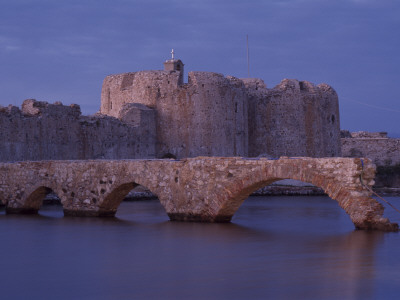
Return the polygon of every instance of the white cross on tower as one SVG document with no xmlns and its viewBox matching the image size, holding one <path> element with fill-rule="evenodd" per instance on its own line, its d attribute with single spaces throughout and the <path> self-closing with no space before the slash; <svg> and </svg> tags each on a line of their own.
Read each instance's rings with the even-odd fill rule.
<svg viewBox="0 0 400 300">
<path fill-rule="evenodd" d="M 173 61 L 174 59 L 174 50 L 173 48 L 171 52 L 172 58 Z"/>
</svg>

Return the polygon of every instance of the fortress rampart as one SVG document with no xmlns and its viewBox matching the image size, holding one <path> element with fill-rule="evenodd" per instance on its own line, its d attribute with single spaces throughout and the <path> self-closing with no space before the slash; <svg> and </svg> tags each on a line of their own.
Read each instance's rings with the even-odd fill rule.
<svg viewBox="0 0 400 300">
<path fill-rule="evenodd" d="M 51 159 L 127 158 L 155 157 L 155 132 L 150 131 L 150 124 L 154 123 L 154 112 L 145 107 L 136 107 L 136 111 L 139 116 L 136 126 L 126 124 L 115 118 L 103 115 L 82 116 L 79 105 L 64 106 L 60 103 L 50 104 L 29 99 L 23 102 L 21 110 L 15 106 L 0 107 L 0 161 L 40 160 Z"/>
<path fill-rule="evenodd" d="M 216 156 L 253 156 L 266 155 L 275 157 L 284 156 L 296 156 L 324 157 L 341 156 L 339 111 L 337 94 L 329 85 L 323 84 L 316 86 L 310 82 L 285 79 L 274 88 L 268 89 L 261 79 L 241 79 L 212 72 L 188 72 L 188 83 L 184 84 L 182 80 L 183 67 L 178 70 L 171 67 L 172 61 L 167 61 L 169 67 L 164 71 L 146 71 L 106 76 L 103 84 L 101 102 L 101 113 L 123 119 L 121 114 L 128 103 L 140 103 L 157 111 L 156 132 L 157 137 L 156 156 L 160 158 L 170 154 L 175 157 Z"/>
<path fill-rule="evenodd" d="M 189 72 L 187 84 L 183 80 L 183 62 L 172 59 L 165 62 L 163 71 L 142 71 L 107 76 L 102 85 L 100 113 L 90 116 L 82 116 L 78 105 L 64 106 L 60 103 L 50 104 L 29 99 L 25 101 L 21 109 L 12 106 L 0 108 L 0 161 L 72 159 L 114 159 L 213 156 L 267 156 L 271 157 L 288 156 L 328 157 L 341 156 L 338 99 L 336 92 L 326 84 L 315 85 L 309 82 L 285 79 L 275 87 L 269 90 L 261 79 L 241 79 L 212 72 Z"/>
</svg>

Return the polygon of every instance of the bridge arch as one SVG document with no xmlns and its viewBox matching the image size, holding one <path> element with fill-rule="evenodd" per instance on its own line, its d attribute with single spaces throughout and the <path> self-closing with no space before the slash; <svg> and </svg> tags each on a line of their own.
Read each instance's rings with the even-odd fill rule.
<svg viewBox="0 0 400 300">
<path fill-rule="evenodd" d="M 5 206 L 7 203 L 8 202 L 5 195 L 4 191 L 0 190 L 0 206 Z"/>
<path fill-rule="evenodd" d="M 261 170 L 257 172 L 252 172 L 241 177 L 236 178 L 223 187 L 221 191 L 220 206 L 215 218 L 216 220 L 225 219 L 227 220 L 231 218 L 245 200 L 255 191 L 274 182 L 285 179 L 293 179 L 312 184 L 323 189 L 323 190 L 331 199 L 336 200 L 341 208 L 347 213 L 357 229 L 376 229 L 378 225 L 384 230 L 391 230 L 392 225 L 383 215 L 384 207 L 374 199 L 370 197 L 369 191 L 363 190 L 361 185 L 357 183 L 357 188 L 350 186 L 346 186 L 333 172 L 322 172 L 314 167 L 305 168 L 304 166 L 298 165 L 297 166 L 280 164 L 279 166 L 271 166 L 267 169 Z M 357 181 L 358 177 L 353 179 Z"/>
<path fill-rule="evenodd" d="M 47 195 L 53 192 L 59 196 L 60 196 L 60 192 L 57 188 L 52 186 L 48 184 L 40 184 L 28 189 L 23 193 L 20 203 L 16 202 L 8 202 L 6 205 L 6 212 L 9 214 L 19 213 L 26 214 L 37 214 L 42 205 L 43 205 L 43 201 Z"/>
<path fill-rule="evenodd" d="M 100 201 L 98 205 L 101 216 L 115 216 L 118 208 L 124 199 L 128 194 L 133 189 L 138 186 L 142 186 L 148 189 L 152 193 L 160 199 L 159 195 L 160 193 L 157 188 L 155 188 L 145 180 L 135 178 L 135 179 L 123 181 L 116 182 L 104 196 Z M 163 205 L 164 209 L 166 207 Z M 161 200 L 161 204 L 163 204 Z"/>
<path fill-rule="evenodd" d="M 248 185 L 243 185 L 240 179 L 236 180 L 230 185 L 224 188 L 226 194 L 223 201 L 222 200 L 223 204 L 220 208 L 218 215 L 233 216 L 234 214 L 248 197 L 252 194 L 258 190 L 262 188 L 270 185 L 278 181 L 286 179 L 293 179 L 297 180 L 299 179 L 292 178 L 286 177 L 288 178 L 275 178 L 267 180 L 258 180 L 260 181 L 255 180 L 255 182 Z M 232 189 L 230 188 L 234 188 L 234 193 L 231 193 Z M 298 180 L 304 182 L 306 181 Z M 313 182 L 306 182 L 309 183 Z"/>
</svg>

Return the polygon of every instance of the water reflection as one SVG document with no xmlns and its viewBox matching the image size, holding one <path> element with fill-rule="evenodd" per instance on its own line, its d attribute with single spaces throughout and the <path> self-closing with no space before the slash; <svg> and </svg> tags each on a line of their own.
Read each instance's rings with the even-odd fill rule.
<svg viewBox="0 0 400 300">
<path fill-rule="evenodd" d="M 378 288 L 380 274 L 395 266 L 392 261 L 382 260 L 381 254 L 396 255 L 395 248 L 400 246 L 398 235 L 375 232 L 356 231 L 343 210 L 334 202 L 325 197 L 281 197 L 267 199 L 257 198 L 245 201 L 231 224 L 214 224 L 169 222 L 161 205 L 156 201 L 122 203 L 115 218 L 62 218 L 62 208 L 54 206 L 42 208 L 40 216 L 0 215 L 2 245 L 0 254 L 4 259 L 0 263 L 0 280 L 6 288 L 3 292 L 6 299 L 19 298 L 64 299 L 78 298 L 93 299 L 166 298 L 215 299 L 271 298 L 276 299 L 362 299 L 387 298 L 384 290 Z"/>
<path fill-rule="evenodd" d="M 182 288 L 182 284 L 193 287 L 195 282 L 201 281 L 204 288 L 208 287 L 214 290 L 234 289 L 232 282 L 246 288 L 230 296 L 267 295 L 273 298 L 282 296 L 290 298 L 297 298 L 300 292 L 303 298 L 336 299 L 345 295 L 347 299 L 366 299 L 374 294 L 375 260 L 375 253 L 376 245 L 382 241 L 383 233 L 356 231 L 351 231 L 346 234 L 328 236 L 286 235 L 282 236 L 278 232 L 255 230 L 248 227 L 232 224 L 201 224 L 191 223 L 179 224 L 170 222 L 154 226 L 154 230 L 161 230 L 162 234 L 158 235 L 159 241 L 167 257 L 168 265 L 178 269 L 195 271 L 193 277 L 191 272 L 186 274 L 180 282 L 168 282 L 178 288 Z M 176 248 L 177 235 L 181 238 L 179 255 L 172 253 Z M 204 242 L 210 246 L 204 248 Z M 196 291 L 201 293 L 200 289 Z"/>
</svg>

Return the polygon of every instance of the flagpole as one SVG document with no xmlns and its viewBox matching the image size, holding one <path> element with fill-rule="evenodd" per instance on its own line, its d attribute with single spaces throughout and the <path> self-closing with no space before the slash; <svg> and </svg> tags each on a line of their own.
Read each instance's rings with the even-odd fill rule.
<svg viewBox="0 0 400 300">
<path fill-rule="evenodd" d="M 246 44 L 247 48 L 246 46 L 247 50 L 247 66 L 248 74 L 248 78 L 250 78 L 249 65 L 249 46 L 248 39 L 248 35 L 246 35 Z"/>
</svg>

